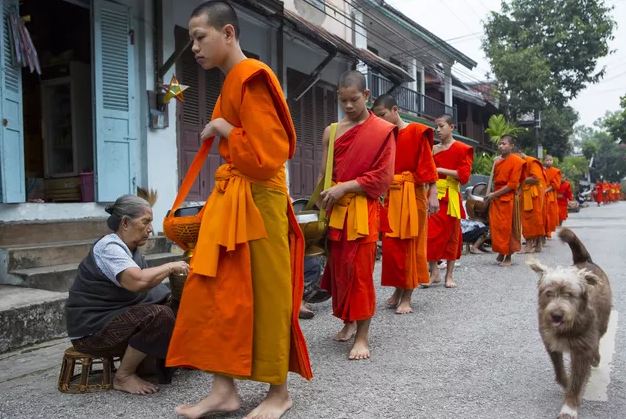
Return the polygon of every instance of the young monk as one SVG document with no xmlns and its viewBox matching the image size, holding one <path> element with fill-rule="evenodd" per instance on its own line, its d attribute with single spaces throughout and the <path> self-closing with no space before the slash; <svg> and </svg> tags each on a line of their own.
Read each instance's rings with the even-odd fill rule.
<svg viewBox="0 0 626 419">
<path fill-rule="evenodd" d="M 462 204 L 461 193 L 461 185 L 467 183 L 471 174 L 473 159 L 473 148 L 453 138 L 454 123 L 451 115 L 443 115 L 435 120 L 437 127 L 437 134 L 441 142 L 433 147 L 434 160 L 437 168 L 438 178 L 436 184 L 439 203 L 439 211 L 430 216 L 428 220 L 428 231 L 427 258 L 429 262 L 431 283 L 440 283 L 439 269 L 437 265 L 438 260 L 447 260 L 445 282 L 445 288 L 453 288 L 457 286 L 453 278 L 455 261 L 461 257 L 463 241 L 460 220 L 465 217 L 465 211 Z"/>
<path fill-rule="evenodd" d="M 426 251 L 427 239 L 427 214 L 438 212 L 439 204 L 435 182 L 438 176 L 432 154 L 434 132 L 432 128 L 418 123 L 407 123 L 400 117 L 397 104 L 392 95 L 384 95 L 377 98 L 373 105 L 373 112 L 378 116 L 395 125 L 399 129 L 396 144 L 395 166 L 393 181 L 385 201 L 391 231 L 383 234 L 382 285 L 395 287 L 394 293 L 387 301 L 388 307 L 395 309 L 397 314 L 412 313 L 411 298 L 414 289 L 420 285 L 429 283 L 429 275 Z"/>
<path fill-rule="evenodd" d="M 270 384 L 267 396 L 246 418 L 279 418 L 293 405 L 286 384 L 288 369 L 308 379 L 312 377 L 306 345 L 298 323 L 298 309 L 302 298 L 303 238 L 295 220 L 286 185 L 285 163 L 294 153 L 295 131 L 280 84 L 270 68 L 259 61 L 246 58 L 239 45 L 239 23 L 234 9 L 225 1 L 211 1 L 202 4 L 193 11 L 189 23 L 189 35 L 193 42 L 192 50 L 199 65 L 206 70 L 217 67 L 225 74 L 224 84 L 211 119 L 199 136 L 209 145 L 214 137 L 219 136 L 219 151 L 225 163 L 216 170 L 216 185 L 205 206 L 195 253 L 192 260 L 168 354 L 168 365 L 191 367 L 214 373 L 212 387 L 207 397 L 195 404 L 178 406 L 175 413 L 191 419 L 219 412 L 233 412 L 240 408 L 240 400 L 233 378 L 247 379 Z"/>
<path fill-rule="evenodd" d="M 515 145 L 515 138 L 506 134 L 499 139 L 498 148 L 501 156 L 495 163 L 493 179 L 494 185 L 494 192 L 488 193 L 485 199 L 489 204 L 489 220 L 493 251 L 498 253 L 497 261 L 500 266 L 512 266 L 511 255 L 521 249 L 521 233 L 514 228 L 514 223 L 521 221 L 515 219 L 519 214 L 519 209 L 515 209 L 516 201 L 515 196 L 522 180 L 526 161 L 513 152 Z"/>
<path fill-rule="evenodd" d="M 594 194 L 595 198 L 598 206 L 602 205 L 603 201 L 604 201 L 603 196 L 603 185 L 602 181 L 598 181 L 595 183 Z"/>
<path fill-rule="evenodd" d="M 573 200 L 573 195 L 570 182 L 563 174 L 561 183 L 559 188 L 557 192 L 557 200 L 559 211 L 559 227 L 568 217 L 568 204 L 570 200 Z"/>
<path fill-rule="evenodd" d="M 539 160 L 531 156 L 520 154 L 526 163 L 523 173 L 522 192 L 522 230 L 526 243 L 522 253 L 532 253 L 541 251 L 542 243 L 542 239 L 545 235 L 544 214 L 543 210 L 544 198 L 544 191 L 546 187 L 546 180 L 543 166 Z"/>
<path fill-rule="evenodd" d="M 557 199 L 557 192 L 559 189 L 561 181 L 561 173 L 559 169 L 553 166 L 554 161 L 552 155 L 546 155 L 544 162 L 547 182 L 547 186 L 545 194 L 546 198 L 545 203 L 546 209 L 544 210 L 545 214 L 545 221 L 546 237 L 550 238 L 552 233 L 555 231 L 559 223 L 559 213 Z"/>
<path fill-rule="evenodd" d="M 336 126 L 334 138 L 334 162 L 332 179 L 336 184 L 321 194 L 321 206 L 330 212 L 328 236 L 328 258 L 321 286 L 332 293 L 333 314 L 344 322 L 344 327 L 334 338 L 339 341 L 347 341 L 356 336 L 348 357 L 351 361 L 370 358 L 368 336 L 370 321 L 374 314 L 376 304 L 373 277 L 377 241 L 379 233 L 379 199 L 388 189 L 393 178 L 396 127 L 369 112 L 366 105 L 369 94 L 364 75 L 356 71 L 347 71 L 341 75 L 338 85 L 338 99 L 345 116 Z M 333 125 L 325 129 L 323 139 L 326 155 Z M 325 159 L 321 173 L 325 172 Z"/>
</svg>

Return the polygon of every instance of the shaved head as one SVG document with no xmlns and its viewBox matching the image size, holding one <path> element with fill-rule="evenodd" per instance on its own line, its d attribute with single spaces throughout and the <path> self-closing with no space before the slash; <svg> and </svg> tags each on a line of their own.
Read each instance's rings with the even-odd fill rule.
<svg viewBox="0 0 626 419">
<path fill-rule="evenodd" d="M 338 89 L 344 88 L 353 87 L 362 92 L 363 92 L 367 89 L 365 76 L 361 72 L 353 70 L 349 70 L 341 74 L 338 85 Z"/>
<path fill-rule="evenodd" d="M 397 102 L 393 96 L 389 94 L 379 96 L 374 102 L 373 104 L 373 108 L 381 106 L 391 111 L 394 106 L 397 106 Z"/>
<path fill-rule="evenodd" d="M 220 31 L 225 26 L 229 24 L 233 26 L 235 30 L 235 37 L 239 40 L 240 29 L 237 15 L 234 9 L 229 2 L 221 0 L 210 0 L 212 1 L 207 1 L 201 4 L 194 9 L 191 14 L 191 18 L 202 16 L 206 16 L 208 25 Z"/>
</svg>

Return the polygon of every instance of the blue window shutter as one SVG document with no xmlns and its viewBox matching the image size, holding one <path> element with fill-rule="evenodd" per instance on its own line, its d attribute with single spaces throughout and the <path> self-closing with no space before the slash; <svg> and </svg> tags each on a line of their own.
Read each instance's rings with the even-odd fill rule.
<svg viewBox="0 0 626 419">
<path fill-rule="evenodd" d="M 136 122 L 133 118 L 133 99 L 131 94 L 134 90 L 134 57 L 130 37 L 130 8 L 121 4 L 106 0 L 92 0 L 92 5 L 94 28 L 94 50 L 95 138 L 97 202 L 109 202 L 124 194 L 134 194 L 137 169 L 135 160 L 139 153 L 136 131 Z"/>
<path fill-rule="evenodd" d="M 1 121 L 0 128 L 0 202 L 9 203 L 25 202 L 25 173 L 23 127 L 22 99 L 21 68 L 14 61 L 8 17 L 8 13 L 18 13 L 18 0 L 3 0 L 0 12 L 0 19 L 2 26 L 2 35 L 0 39 L 0 117 Z"/>
</svg>

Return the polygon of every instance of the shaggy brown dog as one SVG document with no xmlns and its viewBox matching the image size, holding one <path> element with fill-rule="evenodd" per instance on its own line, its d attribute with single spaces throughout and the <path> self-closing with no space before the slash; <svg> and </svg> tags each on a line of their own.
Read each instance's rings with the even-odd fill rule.
<svg viewBox="0 0 626 419">
<path fill-rule="evenodd" d="M 611 306 L 611 290 L 607 276 L 592 260 L 584 245 L 570 229 L 562 228 L 558 236 L 570 246 L 573 256 L 574 266 L 566 267 L 549 268 L 534 260 L 528 260 L 529 266 L 540 275 L 538 286 L 539 305 L 538 310 L 539 330 L 545 346 L 553 364 L 557 382 L 565 389 L 565 401 L 558 418 L 576 418 L 578 408 L 581 402 L 582 392 L 590 374 L 591 366 L 598 366 L 600 361 L 599 341 L 607 329 Z M 563 352 L 569 352 L 571 360 L 571 374 L 568 379 L 563 362 Z"/>
</svg>

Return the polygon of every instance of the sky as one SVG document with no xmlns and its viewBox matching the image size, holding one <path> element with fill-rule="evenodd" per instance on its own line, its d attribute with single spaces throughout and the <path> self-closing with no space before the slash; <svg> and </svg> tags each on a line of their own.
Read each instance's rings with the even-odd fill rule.
<svg viewBox="0 0 626 419">
<path fill-rule="evenodd" d="M 491 11 L 500 11 L 500 0 L 386 0 L 386 2 L 403 13 L 477 62 L 477 66 L 472 71 L 457 64 L 453 67 L 453 74 L 463 81 L 474 81 L 485 80 L 485 74 L 490 72 L 490 65 L 481 48 L 481 41 L 484 32 L 482 23 Z M 579 123 L 590 126 L 607 111 L 620 110 L 619 101 L 620 96 L 626 95 L 626 0 L 605 0 L 607 4 L 614 6 L 613 17 L 618 26 L 614 31 L 615 38 L 609 44 L 611 50 L 617 50 L 612 54 L 598 60 L 598 69 L 607 66 L 604 78 L 597 83 L 589 86 L 578 95 L 570 104 L 579 114 Z"/>
</svg>

